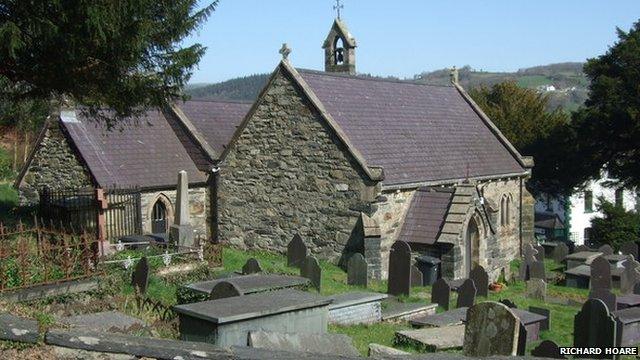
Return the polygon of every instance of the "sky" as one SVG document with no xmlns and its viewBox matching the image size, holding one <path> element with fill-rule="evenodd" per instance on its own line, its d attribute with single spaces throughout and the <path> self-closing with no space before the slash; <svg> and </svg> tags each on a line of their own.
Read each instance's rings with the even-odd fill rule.
<svg viewBox="0 0 640 360">
<path fill-rule="evenodd" d="M 343 0 L 342 20 L 346 22 L 357 41 L 356 64 L 359 73 L 410 78 L 421 72 L 466 65 L 487 71 L 514 71 L 521 68 L 560 62 L 581 61 L 603 54 L 617 39 L 615 28 L 629 29 L 640 17 L 640 0 L 385 0 Z M 213 83 L 251 74 L 272 72 L 281 58 L 278 51 L 285 41 L 292 50 L 290 58 L 295 67 L 324 70 L 324 53 L 321 47 L 336 15 L 334 10 L 335 0 L 220 0 L 219 4 L 204 26 L 186 40 L 184 44 L 200 43 L 208 48 L 193 76 L 190 83 Z"/>
</svg>

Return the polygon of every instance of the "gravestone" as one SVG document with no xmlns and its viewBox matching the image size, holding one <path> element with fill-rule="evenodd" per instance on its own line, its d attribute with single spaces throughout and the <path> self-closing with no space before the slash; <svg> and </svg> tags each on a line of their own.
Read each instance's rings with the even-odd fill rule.
<svg viewBox="0 0 640 360">
<path fill-rule="evenodd" d="M 484 297 L 488 296 L 488 291 L 489 281 L 488 274 L 482 266 L 478 265 L 470 272 L 469 277 L 473 281 L 476 286 L 478 296 L 484 296 Z"/>
<path fill-rule="evenodd" d="M 311 285 L 319 291 L 321 290 L 321 273 L 322 271 L 316 258 L 312 256 L 307 256 L 307 257 L 301 269 L 301 276 L 306 278 L 310 280 Z"/>
<path fill-rule="evenodd" d="M 539 279 L 546 280 L 546 276 L 544 262 L 542 261 L 535 261 L 530 264 L 530 279 Z"/>
<path fill-rule="evenodd" d="M 391 248 L 389 257 L 388 278 L 388 294 L 395 295 L 409 295 L 410 291 L 411 273 L 411 250 L 408 244 L 403 241 L 396 241 Z"/>
<path fill-rule="evenodd" d="M 640 295 L 640 282 L 637 282 L 634 287 L 633 293 L 637 295 Z"/>
<path fill-rule="evenodd" d="M 506 305 L 495 302 L 484 302 L 468 308 L 463 349 L 464 355 L 472 357 L 483 357 L 496 355 L 511 356 L 517 355 L 520 335 L 520 328 L 522 324 L 516 315 Z"/>
<path fill-rule="evenodd" d="M 466 279 L 458 289 L 457 293 L 458 293 L 456 308 L 466 307 L 470 307 L 474 305 L 477 292 L 477 289 L 472 279 Z"/>
<path fill-rule="evenodd" d="M 557 263 L 561 263 L 564 259 L 569 253 L 569 249 L 567 245 L 563 243 L 558 243 L 553 252 L 553 258 Z"/>
<path fill-rule="evenodd" d="M 529 312 L 543 316 L 547 319 L 546 320 L 541 322 L 540 325 L 539 329 L 540 331 L 549 330 L 550 326 L 550 310 L 545 308 L 530 306 L 529 308 Z"/>
<path fill-rule="evenodd" d="M 221 281 L 213 287 L 209 296 L 209 300 L 214 300 L 226 298 L 240 296 L 244 293 L 234 284 L 230 282 L 226 281 Z"/>
<path fill-rule="evenodd" d="M 533 246 L 534 248 L 537 252 L 535 255 L 535 259 L 542 262 L 544 261 L 545 255 L 544 247 L 542 245 L 538 244 Z"/>
<path fill-rule="evenodd" d="M 368 265 L 363 255 L 359 253 L 356 253 L 349 258 L 347 265 L 347 281 L 348 285 L 360 286 L 367 287 L 368 283 Z"/>
<path fill-rule="evenodd" d="M 499 302 L 512 309 L 517 309 L 517 305 L 515 303 L 508 299 L 501 299 Z"/>
<path fill-rule="evenodd" d="M 531 355 L 535 357 L 547 358 L 566 359 L 566 357 L 560 354 L 560 349 L 558 345 L 554 342 L 550 340 L 544 340 L 535 348 L 531 351 Z"/>
<path fill-rule="evenodd" d="M 610 264 L 605 258 L 604 256 L 599 256 L 591 262 L 590 271 L 590 289 L 611 289 L 612 285 L 611 269 Z"/>
<path fill-rule="evenodd" d="M 527 329 L 522 321 L 519 322 L 519 323 L 517 347 L 516 351 L 516 355 L 520 356 L 524 356 L 525 355 L 527 339 L 528 335 Z"/>
<path fill-rule="evenodd" d="M 176 197 L 176 207 L 174 219 L 174 223 L 171 225 L 169 237 L 174 244 L 185 247 L 195 247 L 194 230 L 190 222 L 190 212 L 188 186 L 189 185 L 187 172 L 183 170 L 178 173 L 178 179 Z"/>
<path fill-rule="evenodd" d="M 246 275 L 264 272 L 258 260 L 254 258 L 249 258 L 245 264 L 242 269 L 242 274 Z"/>
<path fill-rule="evenodd" d="M 633 258 L 630 254 L 629 258 L 622 263 L 623 270 L 620 276 L 620 289 L 622 294 L 629 294 L 633 293 L 635 285 L 637 284 L 640 279 L 640 263 Z"/>
<path fill-rule="evenodd" d="M 575 246 L 574 253 L 576 253 L 590 251 L 591 251 L 591 249 L 585 245 L 580 245 L 576 247 Z"/>
<path fill-rule="evenodd" d="M 603 254 L 604 256 L 611 255 L 614 253 L 613 249 L 610 245 L 606 244 L 598 248 L 598 252 L 604 253 Z"/>
<path fill-rule="evenodd" d="M 616 295 L 612 293 L 609 289 L 592 289 L 589 294 L 589 299 L 598 299 L 602 301 L 607 307 L 611 311 L 615 311 L 617 308 L 617 299 Z"/>
<path fill-rule="evenodd" d="M 301 268 L 304 263 L 308 253 L 307 247 L 301 237 L 296 233 L 289 243 L 287 247 L 287 266 L 292 267 L 296 267 Z"/>
<path fill-rule="evenodd" d="M 529 298 L 538 300 L 542 301 L 546 301 L 547 285 L 545 281 L 540 279 L 533 278 L 526 282 L 526 297 Z"/>
<path fill-rule="evenodd" d="M 432 286 L 431 297 L 431 301 L 437 304 L 446 310 L 449 310 L 449 306 L 450 300 L 451 289 L 449 285 L 445 279 L 439 278 Z"/>
<path fill-rule="evenodd" d="M 416 287 L 423 286 L 423 274 L 415 265 L 411 265 L 411 271 L 410 269 L 411 275 L 411 280 L 410 278 L 411 283 L 411 287 Z"/>
<path fill-rule="evenodd" d="M 530 279 L 530 268 L 528 263 L 523 259 L 520 264 L 519 268 L 519 272 L 518 276 L 521 281 L 526 281 Z"/>
<path fill-rule="evenodd" d="M 522 249 L 523 257 L 520 267 L 519 276 L 520 276 L 520 280 L 525 281 L 529 280 L 531 275 L 531 270 L 532 264 L 536 262 L 537 258 L 538 250 L 535 249 L 533 245 L 529 244 L 525 244 Z"/>
<path fill-rule="evenodd" d="M 620 250 L 622 254 L 630 255 L 634 256 L 634 259 L 638 260 L 638 251 L 639 251 L 637 243 L 633 242 L 632 240 L 621 245 Z"/>
<path fill-rule="evenodd" d="M 581 310 L 575 315 L 574 322 L 574 341 L 573 346 L 582 348 L 595 347 L 614 347 L 616 343 L 616 321 L 605 304 L 600 299 L 589 299 L 583 305 Z"/>
<path fill-rule="evenodd" d="M 142 295 L 146 294 L 147 289 L 149 280 L 149 268 L 148 261 L 146 257 L 142 257 L 138 262 L 132 274 L 132 280 L 131 284 L 136 292 Z"/>
</svg>

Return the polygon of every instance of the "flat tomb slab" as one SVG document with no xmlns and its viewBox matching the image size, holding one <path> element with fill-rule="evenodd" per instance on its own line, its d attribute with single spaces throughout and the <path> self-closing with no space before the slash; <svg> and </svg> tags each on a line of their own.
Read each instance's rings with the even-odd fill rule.
<svg viewBox="0 0 640 360">
<path fill-rule="evenodd" d="M 244 295 L 249 294 L 277 290 L 291 288 L 296 288 L 305 286 L 309 284 L 309 280 L 303 277 L 286 275 L 272 274 L 254 274 L 250 275 L 236 276 L 189 284 L 184 287 L 201 293 L 210 294 L 212 289 L 219 283 L 223 281 L 229 282 L 234 284 L 241 290 Z"/>
<path fill-rule="evenodd" d="M 418 327 L 443 327 L 462 324 L 466 319 L 467 307 L 462 307 L 440 313 L 425 316 L 414 319 L 410 321 L 411 325 Z"/>
<path fill-rule="evenodd" d="M 260 348 L 264 349 L 286 351 L 343 356 L 359 356 L 359 352 L 353 345 L 352 340 L 349 336 L 342 334 L 295 334 L 259 331 L 251 331 L 249 334 L 248 346 L 255 348 Z"/>
<path fill-rule="evenodd" d="M 337 295 L 332 297 L 333 303 L 329 305 L 329 323 L 334 324 L 346 325 L 361 324 L 370 324 L 382 321 L 382 310 L 381 301 L 389 296 L 385 294 L 364 292 L 354 292 Z"/>
<path fill-rule="evenodd" d="M 613 311 L 612 314 L 616 320 L 617 326 L 617 338 L 618 346 L 634 346 L 640 343 L 640 307 L 632 307 L 621 310 Z"/>
<path fill-rule="evenodd" d="M 146 327 L 145 323 L 139 319 L 122 313 L 117 311 L 107 311 L 105 312 L 95 313 L 72 316 L 61 319 L 61 323 L 75 327 L 102 332 L 126 332 L 139 330 Z"/>
<path fill-rule="evenodd" d="M 426 328 L 415 330 L 408 330 L 396 332 L 394 344 L 405 344 L 414 346 L 424 351 L 432 352 L 453 349 L 461 349 L 463 345 L 464 339 L 465 325 L 450 326 L 435 328 Z"/>
<path fill-rule="evenodd" d="M 626 294 L 628 295 L 623 295 L 617 296 L 617 309 L 620 310 L 633 307 L 637 307 L 640 306 L 640 295 L 636 294 Z"/>
<path fill-rule="evenodd" d="M 5 340 L 28 343 L 37 343 L 39 339 L 39 325 L 36 320 L 21 318 L 8 313 L 0 313 L 0 340 Z"/>
<path fill-rule="evenodd" d="M 384 305 L 382 311 L 382 321 L 393 320 L 409 320 L 426 315 L 435 314 L 437 308 L 437 304 L 413 303 L 403 303 L 394 298 L 389 298 L 384 300 Z"/>
<path fill-rule="evenodd" d="M 567 268 L 570 269 L 580 265 L 588 263 L 589 264 L 596 258 L 603 254 L 600 252 L 583 251 L 578 253 L 569 254 L 565 259 L 567 264 Z"/>
<path fill-rule="evenodd" d="M 333 300 L 313 293 L 290 289 L 276 291 L 226 298 L 176 306 L 174 308 L 179 317 L 179 329 L 182 340 L 204 342 L 224 347 L 233 346 L 247 346 L 248 336 L 249 331 L 261 330 L 273 332 L 305 334 L 326 334 L 328 323 L 328 306 Z"/>
<path fill-rule="evenodd" d="M 586 265 L 582 264 L 584 265 L 579 265 L 573 268 L 570 268 L 564 272 L 566 276 L 566 286 L 570 287 L 579 288 L 589 288 L 589 285 L 591 273 L 591 269 L 590 265 Z M 611 267 L 612 283 L 612 287 L 619 287 L 621 273 L 622 275 L 623 268 Z"/>
</svg>

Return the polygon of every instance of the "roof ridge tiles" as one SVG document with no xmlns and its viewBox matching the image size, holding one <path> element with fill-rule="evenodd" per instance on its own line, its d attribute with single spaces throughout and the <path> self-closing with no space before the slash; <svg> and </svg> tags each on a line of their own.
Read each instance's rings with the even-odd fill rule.
<svg viewBox="0 0 640 360">
<path fill-rule="evenodd" d="M 448 88 L 453 88 L 453 85 L 449 84 L 448 85 L 432 84 L 425 83 L 414 80 L 409 80 L 375 77 L 376 76 L 354 75 L 343 73 L 338 73 L 309 69 L 300 68 L 296 68 L 297 71 L 301 73 L 320 75 L 324 76 L 333 77 L 347 78 L 352 79 L 379 82 L 384 82 L 423 86 L 433 87 Z"/>
</svg>

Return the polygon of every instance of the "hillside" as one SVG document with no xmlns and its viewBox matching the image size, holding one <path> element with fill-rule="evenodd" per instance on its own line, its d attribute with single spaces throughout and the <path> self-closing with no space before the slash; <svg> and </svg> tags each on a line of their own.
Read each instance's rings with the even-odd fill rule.
<svg viewBox="0 0 640 360">
<path fill-rule="evenodd" d="M 468 66 L 459 69 L 459 80 L 463 87 L 469 89 L 479 86 L 490 86 L 496 83 L 508 80 L 517 81 L 520 86 L 537 89 L 548 94 L 551 100 L 551 107 L 561 106 L 568 111 L 574 110 L 584 102 L 587 96 L 588 80 L 582 71 L 583 63 L 560 63 L 521 69 L 516 72 L 487 72 L 479 70 L 475 70 Z M 188 94 L 197 99 L 205 98 L 210 99 L 254 100 L 268 79 L 269 74 L 258 74 L 245 77 L 233 79 L 220 83 L 208 85 L 200 84 L 196 87 L 185 90 Z M 448 84 L 450 71 L 446 69 L 430 72 L 426 72 L 416 75 L 413 80 L 430 84 Z"/>
</svg>

